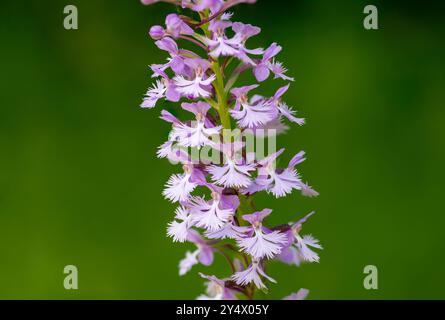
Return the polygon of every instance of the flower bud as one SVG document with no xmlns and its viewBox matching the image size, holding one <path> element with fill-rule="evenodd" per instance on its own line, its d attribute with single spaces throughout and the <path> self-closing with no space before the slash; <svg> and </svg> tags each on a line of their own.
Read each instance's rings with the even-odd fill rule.
<svg viewBox="0 0 445 320">
<path fill-rule="evenodd" d="M 152 29 L 149 30 L 149 34 L 153 40 L 159 40 L 163 38 L 165 34 L 165 30 L 160 26 L 157 25 L 150 28 Z"/>
</svg>

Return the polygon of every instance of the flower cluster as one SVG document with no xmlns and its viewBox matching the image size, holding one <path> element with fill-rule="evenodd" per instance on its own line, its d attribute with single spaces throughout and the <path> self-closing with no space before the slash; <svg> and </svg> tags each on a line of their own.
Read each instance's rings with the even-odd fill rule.
<svg viewBox="0 0 445 320">
<path fill-rule="evenodd" d="M 303 225 L 312 213 L 297 222 L 273 227 L 269 226 L 266 221 L 272 209 L 256 210 L 252 199 L 257 193 L 266 192 L 277 198 L 283 197 L 296 190 L 309 197 L 319 195 L 302 178 L 296 167 L 305 160 L 305 152 L 298 152 L 285 167 L 277 167 L 278 158 L 282 156 L 284 149 L 260 159 L 246 150 L 246 142 L 242 139 L 225 139 L 235 129 L 242 133 L 249 132 L 255 134 L 264 130 L 280 134 L 287 128 L 286 122 L 304 125 L 305 119 L 296 117 L 296 112 L 282 100 L 294 79 L 287 75 L 287 69 L 276 58 L 282 48 L 274 42 L 266 49 L 249 47 L 248 40 L 261 32 L 260 27 L 232 21 L 233 14 L 227 11 L 235 5 L 242 3 L 254 3 L 254 0 L 163 0 L 181 7 L 189 16 L 171 14 L 166 17 L 165 26 L 153 26 L 149 32 L 157 47 L 168 54 L 167 62 L 150 66 L 155 82 L 146 92 L 141 108 L 154 108 L 161 99 L 178 103 L 190 117 L 183 121 L 166 110 L 161 110 L 161 119 L 171 124 L 172 128 L 167 141 L 159 147 L 158 156 L 182 165 L 182 172 L 171 176 L 167 182 L 163 193 L 164 197 L 177 205 L 174 220 L 168 225 L 167 234 L 175 242 L 190 242 L 197 250 L 187 252 L 185 257 L 179 264 L 179 275 L 187 274 L 197 263 L 209 267 L 213 262 L 215 253 L 222 254 L 230 265 L 232 274 L 224 279 L 201 274 L 207 281 L 207 295 L 202 295 L 198 299 L 236 299 L 243 295 L 248 299 L 253 299 L 257 289 L 265 291 L 267 282 L 276 282 L 266 272 L 266 264 L 271 261 L 280 261 L 297 266 L 304 262 L 319 262 L 319 256 L 313 249 L 321 249 L 319 242 L 310 235 L 301 235 Z M 251 93 L 258 90 L 259 84 L 272 77 L 284 83 L 271 98 Z M 216 161 L 207 161 L 192 156 L 193 151 L 211 150 L 217 154 Z M 240 75 L 249 71 L 256 83 L 236 87 Z M 294 300 L 306 298 L 308 291 L 304 289 L 285 298 Z M 196 46 L 196 50 L 183 49 L 179 45 L 180 41 Z M 145 4 L 152 4 L 161 0 L 141 0 Z"/>
</svg>

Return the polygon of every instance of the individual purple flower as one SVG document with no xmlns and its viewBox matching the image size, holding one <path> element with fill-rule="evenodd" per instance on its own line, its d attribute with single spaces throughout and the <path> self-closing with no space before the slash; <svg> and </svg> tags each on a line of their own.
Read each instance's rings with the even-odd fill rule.
<svg viewBox="0 0 445 320">
<path fill-rule="evenodd" d="M 177 75 L 174 79 L 178 91 L 184 96 L 194 98 L 202 97 L 205 98 L 209 97 L 211 94 L 209 87 L 216 78 L 214 74 L 208 77 L 205 72 L 210 68 L 210 64 L 207 60 L 199 59 L 185 59 L 185 65 L 190 67 L 193 71 L 193 76 L 190 77 L 190 79 L 186 79 L 183 75 Z"/>
<path fill-rule="evenodd" d="M 193 121 L 188 123 L 183 123 L 169 112 L 165 110 L 162 110 L 160 118 L 172 124 L 172 130 L 169 135 L 169 140 L 160 146 L 157 153 L 158 157 L 163 158 L 167 158 L 172 162 L 177 162 L 185 164 L 189 164 L 193 162 L 191 158 L 184 148 L 189 146 L 196 147 L 200 147 L 204 145 L 214 145 L 214 143 L 209 139 L 214 135 L 218 134 L 221 127 L 215 127 L 206 117 L 207 104 L 200 102 L 196 104 L 183 104 L 184 109 L 195 113 L 197 121 Z M 205 178 L 200 179 L 205 181 Z"/>
<path fill-rule="evenodd" d="M 278 231 L 271 231 L 264 227 L 262 223 L 265 217 L 266 217 L 272 213 L 272 209 L 265 209 L 262 211 L 247 215 L 243 215 L 243 219 L 251 224 L 251 227 L 248 227 L 246 237 L 237 239 L 238 246 L 244 251 L 256 259 L 261 259 L 266 258 L 270 259 L 281 253 L 281 250 L 287 239 L 285 234 Z"/>
<path fill-rule="evenodd" d="M 235 212 L 234 208 L 229 207 L 225 208 L 223 206 L 222 199 L 223 195 L 220 193 L 212 190 L 212 198 L 210 201 L 206 201 L 203 197 L 195 197 L 191 199 L 191 210 L 193 214 L 193 218 L 195 223 L 197 227 L 203 228 L 210 232 L 219 230 L 225 226 L 233 216 Z"/>
<path fill-rule="evenodd" d="M 242 61 L 253 66 L 256 66 L 256 63 L 248 55 L 260 55 L 264 54 L 264 50 L 261 48 L 254 49 L 250 49 L 246 48 L 246 43 L 248 39 L 259 34 L 262 30 L 258 27 L 248 24 L 244 24 L 240 22 L 236 22 L 232 24 L 232 29 L 235 33 L 235 35 L 231 42 L 232 45 L 236 45 L 237 51 L 237 57 Z"/>
<path fill-rule="evenodd" d="M 288 69 L 284 67 L 282 62 L 276 61 L 275 60 L 270 63 L 270 68 L 271 72 L 275 75 L 275 79 L 281 78 L 282 79 L 288 81 L 294 81 L 294 78 L 287 76 L 286 74 L 288 70 Z"/>
<path fill-rule="evenodd" d="M 194 35 L 194 30 L 189 26 L 176 14 L 169 14 L 166 18 L 165 22 L 166 26 L 166 30 L 161 26 L 156 25 L 151 28 L 149 32 L 150 36 L 155 40 L 159 40 L 165 37 L 169 36 L 176 39 L 181 37 L 183 35 Z"/>
<path fill-rule="evenodd" d="M 182 35 L 192 35 L 194 34 L 194 30 L 189 26 L 176 14 L 169 14 L 166 18 L 166 33 L 174 38 L 179 38 L 181 34 Z"/>
<path fill-rule="evenodd" d="M 177 128 L 182 128 L 186 125 L 169 112 L 162 109 L 160 118 L 163 120 L 172 124 L 172 131 L 170 132 L 168 141 L 161 146 L 158 151 L 158 155 L 162 157 L 167 157 L 171 156 L 174 151 L 175 143 L 179 142 L 181 135 L 181 130 L 178 131 Z M 182 163 L 188 163 L 188 161 L 179 161 Z M 188 159 L 188 153 L 186 157 Z"/>
<path fill-rule="evenodd" d="M 291 193 L 293 189 L 300 190 L 302 183 L 300 177 L 294 168 L 297 163 L 294 159 L 298 159 L 303 157 L 304 153 L 300 153 L 290 162 L 288 167 L 284 169 L 276 169 L 276 159 L 284 152 L 284 148 L 278 152 L 259 162 L 261 166 L 258 170 L 258 176 L 257 183 L 263 185 L 267 191 L 271 193 L 278 198 L 283 197 Z"/>
<path fill-rule="evenodd" d="M 202 171 L 190 164 L 187 164 L 183 166 L 184 173 L 172 175 L 166 184 L 166 187 L 163 193 L 165 198 L 173 202 L 183 201 L 187 201 L 190 197 L 190 193 L 200 184 L 205 184 L 205 177 Z"/>
<path fill-rule="evenodd" d="M 168 236 L 173 238 L 173 242 L 185 242 L 189 234 L 190 230 L 193 226 L 192 216 L 189 211 L 189 210 L 182 206 L 177 208 L 176 213 L 175 220 L 169 223 L 167 231 Z"/>
<path fill-rule="evenodd" d="M 295 234 L 295 245 L 297 249 L 304 261 L 311 262 L 319 262 L 319 258 L 318 254 L 314 251 L 310 249 L 310 247 L 319 249 L 323 249 L 321 245 L 319 244 L 319 240 L 315 239 L 312 235 L 306 235 L 302 237 L 301 237 L 297 234 Z"/>
<path fill-rule="evenodd" d="M 176 161 L 181 163 L 186 164 L 190 163 L 188 153 L 187 154 L 180 148 L 179 143 L 182 134 L 184 134 L 184 128 L 188 126 L 166 110 L 162 110 L 160 118 L 163 120 L 172 124 L 172 130 L 169 135 L 168 140 L 158 148 L 158 157 L 163 158 L 168 158 L 170 161 L 172 157 L 175 163 L 178 155 L 182 157 Z M 183 128 L 179 131 L 178 128 Z"/>
<path fill-rule="evenodd" d="M 213 36 L 212 39 L 205 38 L 205 43 L 209 46 L 210 52 L 209 54 L 214 58 L 217 58 L 221 56 L 234 56 L 238 54 L 237 46 L 237 42 L 227 38 L 225 30 L 232 25 L 232 22 L 225 20 L 219 20 L 213 21 L 210 25 L 209 30 L 212 31 Z"/>
<path fill-rule="evenodd" d="M 214 276 L 210 276 L 200 273 L 200 276 L 208 281 L 206 285 L 207 285 L 206 295 L 200 295 L 196 300 L 237 300 L 235 292 L 226 286 L 227 282 L 218 278 Z"/>
<path fill-rule="evenodd" d="M 282 96 L 286 93 L 289 88 L 290 85 L 286 85 L 286 86 L 279 88 L 275 94 L 274 97 L 269 100 L 269 104 L 273 107 L 275 107 L 277 112 L 282 116 L 286 118 L 290 121 L 295 123 L 301 126 L 305 124 L 305 119 L 303 118 L 298 118 L 295 116 L 296 112 L 284 102 L 281 101 Z"/>
<path fill-rule="evenodd" d="M 285 133 L 290 129 L 287 125 L 283 123 L 282 118 L 279 113 L 277 109 L 275 108 L 271 102 L 271 99 L 266 99 L 265 97 L 258 95 L 254 95 L 249 102 L 253 105 L 263 104 L 264 105 L 268 105 L 270 109 L 271 116 L 273 119 L 265 124 L 252 128 L 252 132 L 258 137 L 268 137 L 277 136 Z"/>
<path fill-rule="evenodd" d="M 246 24 L 239 22 L 234 22 L 232 26 L 232 28 L 235 33 L 234 39 L 238 41 L 241 44 L 245 44 L 246 41 L 250 38 L 257 35 L 261 32 L 261 28 L 254 26 L 250 24 Z"/>
<path fill-rule="evenodd" d="M 279 256 L 278 259 L 286 263 L 290 264 L 294 264 L 299 266 L 302 261 L 309 262 L 319 262 L 319 257 L 317 253 L 310 248 L 323 249 L 318 240 L 311 235 L 299 236 L 303 225 L 314 213 L 312 212 L 306 216 L 302 219 L 295 223 L 290 223 L 290 228 L 287 232 L 288 241 L 285 248 L 283 250 L 282 255 Z"/>
<path fill-rule="evenodd" d="M 197 259 L 199 252 L 198 250 L 193 252 L 187 251 L 186 254 L 185 258 L 180 261 L 179 266 L 179 275 L 182 276 L 189 272 L 192 268 L 195 265 L 199 263 L 198 258 Z"/>
<path fill-rule="evenodd" d="M 279 151 L 258 162 L 259 163 L 258 176 L 255 183 L 259 190 L 266 190 L 278 198 L 283 197 L 295 190 L 301 190 L 303 195 L 311 197 L 319 194 L 302 181 L 300 176 L 295 169 L 296 166 L 306 160 L 304 157 L 306 152 L 301 152 L 292 158 L 287 168 L 276 168 L 276 159 L 284 152 L 284 148 Z"/>
<path fill-rule="evenodd" d="M 253 128 L 268 123 L 276 117 L 273 111 L 268 103 L 264 100 L 258 99 L 254 99 L 249 102 L 247 95 L 251 90 L 256 89 L 259 85 L 251 85 L 232 89 L 231 93 L 236 97 L 236 103 L 234 109 L 230 110 L 232 117 L 237 120 L 238 124 L 241 128 Z"/>
<path fill-rule="evenodd" d="M 178 46 L 174 40 L 168 37 L 167 37 L 157 41 L 156 42 L 155 44 L 159 47 L 158 48 L 169 53 L 170 57 L 166 66 L 170 67 L 175 73 L 179 73 L 179 74 L 183 73 L 185 66 L 185 61 L 184 63 L 185 58 L 180 52 Z"/>
<path fill-rule="evenodd" d="M 164 28 L 161 26 L 157 25 L 150 27 L 149 33 L 150 37 L 154 40 L 159 40 L 163 38 L 166 34 Z"/>
<path fill-rule="evenodd" d="M 187 241 L 191 242 L 195 244 L 197 248 L 197 250 L 193 252 L 188 251 L 185 258 L 179 262 L 179 274 L 180 276 L 184 275 L 190 271 L 193 266 L 199 263 L 205 266 L 210 266 L 213 262 L 214 256 L 213 252 L 213 248 L 195 231 L 191 230 L 187 237 Z"/>
<path fill-rule="evenodd" d="M 171 157 L 174 153 L 173 149 L 174 145 L 174 141 L 169 141 L 171 140 L 167 141 L 160 146 L 158 148 L 157 154 L 158 158 L 166 158 L 170 159 L 170 155 Z"/>
<path fill-rule="evenodd" d="M 254 74 L 256 78 L 259 82 L 262 82 L 269 78 L 271 72 L 275 74 L 275 78 L 281 78 L 288 81 L 293 81 L 293 78 L 288 77 L 284 74 L 287 70 L 283 67 L 281 63 L 274 62 L 273 58 L 281 52 L 282 47 L 274 43 L 264 52 L 263 57 L 257 64 L 254 68 Z"/>
<path fill-rule="evenodd" d="M 167 88 L 161 80 L 157 80 L 153 87 L 149 88 L 141 105 L 142 108 L 153 108 L 155 107 L 158 100 L 164 98 L 167 90 Z"/>
<path fill-rule="evenodd" d="M 240 201 L 237 195 L 226 194 L 224 193 L 225 189 L 216 186 L 211 184 L 206 185 L 212 192 L 212 204 L 219 209 L 211 210 L 205 210 L 205 208 L 209 206 L 209 203 L 203 206 L 199 206 L 199 214 L 209 215 L 209 212 L 214 212 L 216 217 L 220 217 L 221 215 L 218 211 L 230 212 L 224 220 L 222 226 L 220 224 L 216 230 L 212 231 L 212 229 L 207 228 L 208 230 L 205 234 L 206 237 L 210 239 L 236 239 L 242 236 L 247 228 L 236 225 L 234 218 L 234 214 L 240 205 Z M 218 201 L 218 206 L 214 205 Z M 200 217 L 196 217 L 197 221 Z M 218 223 L 220 220 L 218 218 Z"/>
<path fill-rule="evenodd" d="M 160 146 L 158 148 L 157 154 L 158 158 L 167 158 L 170 162 L 174 163 L 178 163 L 187 164 L 192 162 L 188 154 L 188 153 L 175 143 L 175 141 L 171 141 L 169 140 L 164 143 Z"/>
<path fill-rule="evenodd" d="M 182 0 L 182 7 L 185 8 L 189 8 L 197 12 L 206 10 L 210 8 L 211 12 L 216 12 L 221 9 L 224 4 L 224 0 Z"/>
<path fill-rule="evenodd" d="M 309 294 L 309 290 L 305 289 L 300 289 L 297 293 L 293 293 L 290 295 L 282 299 L 285 300 L 305 300 Z"/>
<path fill-rule="evenodd" d="M 209 231 L 205 233 L 206 237 L 210 239 L 217 239 L 221 240 L 228 239 L 239 239 L 243 237 L 248 230 L 248 228 L 240 226 L 237 225 L 235 221 L 234 216 L 229 216 L 228 220 L 224 226 L 220 229 L 216 231 L 210 232 Z"/>
<path fill-rule="evenodd" d="M 207 166 L 207 170 L 211 175 L 212 179 L 216 184 L 221 185 L 227 188 L 232 188 L 247 187 L 251 183 L 250 174 L 251 171 L 255 170 L 255 166 L 252 164 L 248 164 L 242 159 L 238 158 L 243 147 L 243 143 L 236 142 L 234 143 L 227 143 L 216 146 L 218 147 L 224 156 L 224 161 L 222 166 L 214 165 Z"/>
<path fill-rule="evenodd" d="M 261 289 L 265 289 L 267 288 L 263 281 L 262 282 L 262 277 L 274 283 L 277 283 L 274 279 L 268 276 L 263 269 L 260 261 L 254 259 L 251 264 L 246 270 L 237 272 L 230 278 L 241 286 L 246 286 L 253 282 L 257 288 Z"/>
<path fill-rule="evenodd" d="M 211 108 L 210 105 L 204 102 L 199 102 L 197 103 L 183 103 L 182 108 L 193 113 L 196 117 L 196 121 L 192 121 L 191 124 L 179 124 L 174 127 L 174 135 L 176 136 L 180 146 L 187 147 L 196 147 L 211 146 L 215 143 L 210 139 L 214 136 L 219 134 L 223 126 L 214 126 L 206 117 L 209 110 Z"/>
<path fill-rule="evenodd" d="M 150 88 L 148 90 L 141 105 L 142 108 L 154 108 L 159 100 L 164 98 L 169 101 L 176 102 L 180 100 L 180 95 L 177 91 L 175 86 L 172 80 L 168 78 L 164 71 L 161 70 L 160 66 L 153 66 L 153 70 L 157 76 L 161 76 L 162 78 L 161 80 L 157 80 L 155 84 Z"/>
</svg>

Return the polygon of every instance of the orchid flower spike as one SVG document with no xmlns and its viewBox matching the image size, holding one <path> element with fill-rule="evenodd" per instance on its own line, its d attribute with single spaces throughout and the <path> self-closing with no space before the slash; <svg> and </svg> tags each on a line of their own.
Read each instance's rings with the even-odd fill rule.
<svg viewBox="0 0 445 320">
<path fill-rule="evenodd" d="M 310 234 L 301 232 L 311 214 L 296 222 L 284 223 L 277 226 L 271 225 L 272 209 L 256 210 L 255 197 L 262 192 L 277 198 L 285 197 L 298 190 L 304 196 L 313 197 L 319 194 L 301 179 L 300 164 L 306 160 L 306 152 L 292 153 L 290 162 L 283 164 L 280 160 L 285 157 L 285 150 L 269 144 L 268 154 L 260 156 L 258 150 L 250 150 L 250 138 L 271 141 L 290 130 L 290 124 L 305 125 L 306 119 L 299 117 L 285 96 L 294 78 L 287 75 L 287 70 L 278 59 L 283 47 L 275 43 L 253 48 L 251 39 L 261 33 L 260 27 L 234 20 L 236 16 L 231 10 L 238 4 L 252 4 L 257 0 L 140 0 L 145 5 L 163 2 L 178 6 L 182 14 L 172 13 L 166 16 L 164 25 L 155 25 L 149 29 L 149 35 L 154 41 L 154 45 L 166 56 L 162 60 L 151 64 L 149 77 L 153 80 L 142 99 L 141 108 L 148 109 L 161 108 L 160 118 L 164 121 L 169 133 L 157 150 L 157 157 L 168 159 L 172 164 L 181 166 L 181 171 L 170 176 L 161 195 L 177 206 L 166 228 L 167 237 L 176 244 L 188 244 L 192 247 L 179 262 L 179 276 L 187 275 L 197 264 L 203 268 L 211 266 L 218 254 L 225 258 L 231 273 L 223 277 L 199 273 L 206 286 L 206 292 L 197 298 L 203 300 L 219 300 L 254 299 L 256 288 L 266 292 L 268 285 L 277 282 L 265 271 L 271 260 L 298 266 L 303 263 L 319 262 L 320 242 Z M 287 82 L 276 86 L 272 97 L 262 94 L 265 80 Z M 302 289 L 287 296 L 284 300 L 301 300 L 306 298 L 309 290 Z M 247 82 L 246 72 L 252 78 Z"/>
</svg>

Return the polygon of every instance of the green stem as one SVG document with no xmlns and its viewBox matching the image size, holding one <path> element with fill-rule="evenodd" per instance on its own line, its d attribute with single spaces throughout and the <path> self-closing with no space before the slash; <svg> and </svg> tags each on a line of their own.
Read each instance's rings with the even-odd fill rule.
<svg viewBox="0 0 445 320">
<path fill-rule="evenodd" d="M 219 114 L 221 122 L 223 128 L 231 130 L 231 124 L 230 115 L 228 111 L 227 100 L 227 94 L 225 90 L 224 77 L 221 67 L 217 60 L 212 63 L 212 69 L 216 77 L 216 79 L 213 84 L 217 97 L 217 106 L 216 108 Z M 207 20 L 209 18 L 209 14 L 208 9 L 205 13 L 200 13 L 201 22 L 198 26 L 202 29 L 206 37 L 210 38 L 211 35 L 208 29 Z"/>
<path fill-rule="evenodd" d="M 249 225 L 248 223 L 242 220 L 241 216 L 243 215 L 250 214 L 256 211 L 256 210 L 255 206 L 253 202 L 253 198 L 251 196 L 249 197 L 241 194 L 239 195 L 240 205 L 237 211 L 240 225 Z"/>
<path fill-rule="evenodd" d="M 216 78 L 214 85 L 215 90 L 217 97 L 218 106 L 217 110 L 219 114 L 224 129 L 231 129 L 231 124 L 230 115 L 228 111 L 227 100 L 227 95 L 225 91 L 224 78 L 223 74 L 221 70 L 221 67 L 218 61 L 212 62 L 212 69 L 215 74 Z"/>
<path fill-rule="evenodd" d="M 241 64 L 235 71 L 233 76 L 229 80 L 226 87 L 224 79 L 224 70 L 231 61 L 227 59 L 222 68 L 218 60 L 217 60 L 212 63 L 211 67 L 216 77 L 216 79 L 213 84 L 216 94 L 216 101 L 208 100 L 208 101 L 218 112 L 223 128 L 230 130 L 232 129 L 231 120 L 229 112 L 228 99 L 228 92 L 238 78 L 239 74 L 239 68 L 243 68 Z M 240 219 L 242 215 L 254 212 L 255 208 L 252 197 L 240 196 L 240 206 L 237 211 L 237 217 L 239 221 Z M 209 13 L 208 11 L 204 13 L 200 13 L 201 23 L 195 26 L 195 28 L 200 27 L 206 36 L 210 38 L 210 31 L 209 33 L 207 22 L 215 17 L 209 18 Z M 250 287 L 246 287 L 244 293 L 248 300 L 253 300 L 255 295 L 255 286 L 250 284 Z M 243 263 L 247 269 L 250 262 L 248 257 L 246 254 L 242 253 L 228 245 L 226 248 L 233 250 L 240 255 Z M 226 252 L 221 248 L 219 248 L 219 252 L 224 256 L 232 268 L 232 272 L 235 272 L 235 267 Z M 214 16 L 218 16 L 220 13 Z"/>
<path fill-rule="evenodd" d="M 236 272 L 236 269 L 230 257 L 222 248 L 217 248 L 218 252 L 223 256 L 229 265 L 233 274 L 234 273 Z"/>
</svg>

